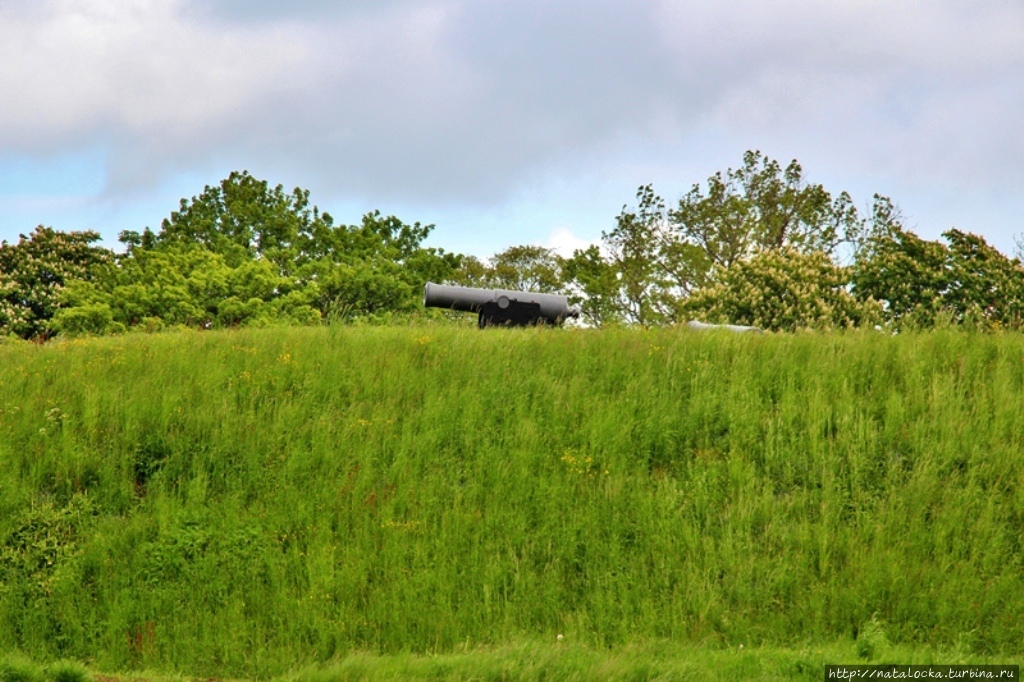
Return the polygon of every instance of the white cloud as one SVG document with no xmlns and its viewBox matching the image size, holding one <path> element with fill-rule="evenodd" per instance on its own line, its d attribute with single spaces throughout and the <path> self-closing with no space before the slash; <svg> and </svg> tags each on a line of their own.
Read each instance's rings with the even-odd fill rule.
<svg viewBox="0 0 1024 682">
<path fill-rule="evenodd" d="M 178 12 L 179 2 L 152 0 L 49 0 L 29 13 L 18 13 L 18 5 L 0 5 L 0 90 L 11 94 L 0 112 L 0 133 L 5 151 L 31 153 L 41 150 L 90 146 L 104 139 L 117 156 L 150 156 L 153 164 L 164 163 L 194 139 L 209 143 L 211 133 L 242 124 L 254 105 L 269 92 L 287 88 L 310 58 L 299 29 L 294 27 L 214 31 L 183 19 Z"/>
<path fill-rule="evenodd" d="M 1024 142 L 1017 119 L 1024 106 L 1024 5 L 1018 0 L 910 0 L 894 3 L 877 0 L 728 0 L 721 2 L 662 0 L 381 0 L 272 2 L 268 0 L 1 0 L 0 7 L 0 156 L 61 155 L 102 148 L 109 195 L 159 186 L 180 173 L 245 168 L 302 186 L 328 188 L 341 200 L 432 207 L 500 207 L 539 184 L 635 174 L 633 186 L 667 177 L 678 185 L 657 187 L 668 197 L 730 164 L 737 165 L 743 149 L 758 148 L 784 161 L 797 157 L 812 177 L 859 178 L 862 183 L 953 190 L 962 187 L 1017 192 L 1024 181 Z"/>
<path fill-rule="evenodd" d="M 816 149 L 819 167 L 857 169 L 878 175 L 956 186 L 964 183 L 1018 185 L 1024 181 L 1024 168 L 1006 162 L 1006 157 L 1024 155 L 1024 141 L 1011 121 L 1024 103 L 1024 39 L 1024 3 L 999 0 L 977 3 L 914 0 L 895 4 L 881 1 L 847 0 L 824 3 L 807 0 L 765 3 L 753 0 L 719 3 L 660 3 L 661 26 L 666 37 L 674 35 L 673 54 L 682 76 L 704 89 L 709 125 L 755 141 L 756 145 Z"/>
<path fill-rule="evenodd" d="M 561 226 L 554 229 L 547 238 L 544 244 L 545 248 L 553 249 L 559 255 L 565 257 L 571 257 L 576 250 L 582 250 L 587 248 L 594 243 L 575 235 L 569 227 Z"/>
</svg>

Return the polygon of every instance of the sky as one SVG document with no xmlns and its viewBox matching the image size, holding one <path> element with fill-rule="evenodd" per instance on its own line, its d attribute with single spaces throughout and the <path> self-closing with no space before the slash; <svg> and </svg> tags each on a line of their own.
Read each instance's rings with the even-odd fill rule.
<svg viewBox="0 0 1024 682">
<path fill-rule="evenodd" d="M 650 184 L 670 205 L 714 173 L 741 166 L 745 150 L 758 150 L 784 165 L 798 159 L 806 179 L 836 194 L 845 189 L 864 212 L 877 192 L 897 203 L 908 227 L 929 240 L 954 227 L 979 234 L 1008 255 L 1024 229 L 1024 0 L 168 0 L 0 0 L 0 240 L 15 241 L 41 224 L 65 231 L 93 229 L 114 249 L 120 231 L 156 228 L 179 204 L 238 169 L 289 189 L 300 187 L 339 223 L 352 224 L 372 210 L 435 226 L 427 244 L 484 258 L 512 245 L 537 244 L 565 252 L 599 240 L 641 185 Z"/>
</svg>

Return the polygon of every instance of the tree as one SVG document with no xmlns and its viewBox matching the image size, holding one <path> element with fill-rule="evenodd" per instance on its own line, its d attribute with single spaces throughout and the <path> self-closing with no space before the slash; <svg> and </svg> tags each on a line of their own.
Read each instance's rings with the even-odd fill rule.
<svg viewBox="0 0 1024 682">
<path fill-rule="evenodd" d="M 63 289 L 76 281 L 91 281 L 101 276 L 113 261 L 113 254 L 109 250 L 93 245 L 101 238 L 97 232 L 91 231 L 65 233 L 40 225 L 30 236 L 21 235 L 17 244 L 0 243 L 0 335 L 14 334 L 23 338 L 46 338 L 52 334 L 48 324 L 60 308 Z"/>
<path fill-rule="evenodd" d="M 200 195 L 181 200 L 179 209 L 162 221 L 159 233 L 154 234 L 147 229 L 141 234 L 131 231 L 122 233 L 121 239 L 130 249 L 189 244 L 199 245 L 208 251 L 222 255 L 228 265 L 234 267 L 247 260 L 267 260 L 275 264 L 284 274 L 302 263 L 302 257 L 316 252 L 317 244 L 332 231 L 333 218 L 310 204 L 309 191 L 298 188 L 289 193 L 280 184 L 273 188 L 265 181 L 254 178 L 247 171 L 232 173 L 217 186 L 206 186 Z"/>
<path fill-rule="evenodd" d="M 664 203 L 649 184 L 638 189 L 636 210 L 623 209 L 617 218 L 615 229 L 601 235 L 611 264 L 615 271 L 618 291 L 613 300 L 620 315 L 627 321 L 645 327 L 664 321 L 670 314 L 669 299 L 673 296 L 666 275 L 664 256 L 665 230 Z"/>
<path fill-rule="evenodd" d="M 1024 318 L 1024 268 L 1019 259 L 1009 259 L 988 244 L 982 237 L 953 229 L 942 234 L 950 246 L 937 241 L 926 241 L 896 222 L 871 237 L 855 262 L 852 273 L 853 292 L 861 299 L 874 298 L 882 303 L 887 324 L 897 329 L 908 326 L 931 327 L 941 319 L 960 325 L 969 324 L 984 328 L 1009 327 L 1019 328 Z"/>
<path fill-rule="evenodd" d="M 424 282 L 443 280 L 459 266 L 460 256 L 422 245 L 434 226 L 405 222 L 377 211 L 366 214 L 359 225 L 335 226 L 332 217 L 311 204 L 308 191 L 297 188 L 291 192 L 236 171 L 215 187 L 207 186 L 199 196 L 181 200 L 179 209 L 163 222 L 159 231 L 123 232 L 120 239 L 129 249 L 118 261 L 117 274 L 104 282 L 79 286 L 67 295 L 69 308 L 93 306 L 87 316 L 84 311 L 66 313 L 58 322 L 58 328 L 70 332 L 84 327 L 97 328 L 106 321 L 103 305 L 111 311 L 109 328 L 179 324 L 191 326 L 230 326 L 276 322 L 307 323 L 415 309 Z"/>
<path fill-rule="evenodd" d="M 573 256 L 565 261 L 563 269 L 565 280 L 572 290 L 570 298 L 574 304 L 579 305 L 584 323 L 599 327 L 624 322 L 620 300 L 621 288 L 617 271 L 614 265 L 603 257 L 598 246 L 592 245 L 585 249 L 575 251 Z"/>
<path fill-rule="evenodd" d="M 383 216 L 378 210 L 364 215 L 359 226 L 335 227 L 321 233 L 318 239 L 311 241 L 297 257 L 300 264 L 294 273 L 298 282 L 317 285 L 316 305 L 322 314 L 343 318 L 413 310 L 419 306 L 423 287 L 427 281 L 445 281 L 459 267 L 462 257 L 434 247 L 423 247 L 422 243 L 433 229 L 433 225 L 407 224 L 393 216 Z"/>
<path fill-rule="evenodd" d="M 666 226 L 664 201 L 656 195 L 649 184 L 638 188 L 636 208 L 623 206 L 612 231 L 602 232 L 603 249 L 593 246 L 577 251 L 563 264 L 564 278 L 568 289 L 586 297 L 580 303 L 584 318 L 592 324 L 622 323 L 635 324 L 646 327 L 670 321 L 675 308 L 673 304 L 679 293 L 672 285 L 666 266 Z"/>
<path fill-rule="evenodd" d="M 452 281 L 465 286 L 504 289 L 545 293 L 560 293 L 564 291 L 562 269 L 565 261 L 551 249 L 535 245 L 521 245 L 509 247 L 495 254 L 484 262 L 474 257 L 464 257 L 458 271 L 452 274 Z"/>
<path fill-rule="evenodd" d="M 223 256 L 196 245 L 179 244 L 158 249 L 142 249 L 123 259 L 120 266 L 102 281 L 73 283 L 64 293 L 65 308 L 55 315 L 52 327 L 62 333 L 108 333 L 136 327 L 151 329 L 180 325 L 201 328 L 289 322 L 310 323 L 321 319 L 304 292 L 296 292 L 289 281 L 276 273 L 272 265 L 266 261 L 248 260 L 232 268 Z"/>
<path fill-rule="evenodd" d="M 848 291 L 849 274 L 846 268 L 836 265 L 825 251 L 802 252 L 791 245 L 776 249 L 766 249 L 745 260 L 736 261 L 729 267 L 718 266 L 714 283 L 703 288 L 684 302 L 682 312 L 688 316 L 710 322 L 750 325 L 773 331 L 794 331 L 800 329 L 851 328 L 875 323 L 881 316 L 881 306 L 871 299 L 859 300 Z"/>
<path fill-rule="evenodd" d="M 613 230 L 602 234 L 605 258 L 598 251 L 576 253 L 565 271 L 590 277 L 586 286 L 575 280 L 572 286 L 593 296 L 600 282 L 601 309 L 626 322 L 644 326 L 676 322 L 687 298 L 720 280 L 722 271 L 765 251 L 793 250 L 802 254 L 823 253 L 832 258 L 841 244 L 849 242 L 854 249 L 870 226 L 862 220 L 847 192 L 834 197 L 820 185 L 806 183 L 802 168 L 795 160 L 785 167 L 755 151 L 746 152 L 743 167 L 713 174 L 704 188 L 695 184 L 671 210 L 649 184 L 638 188 L 636 208 L 623 207 Z M 614 271 L 614 278 L 603 271 Z"/>
<path fill-rule="evenodd" d="M 547 293 L 558 293 L 563 290 L 562 275 L 562 259 L 552 249 L 532 245 L 510 247 L 494 255 L 490 262 L 492 274 L 491 280 L 496 288 Z"/>
<path fill-rule="evenodd" d="M 823 252 L 831 256 L 839 244 L 859 234 L 863 224 L 850 197 L 845 191 L 835 198 L 819 184 L 809 184 L 804 180 L 802 166 L 794 159 L 784 170 L 777 161 L 769 159 L 756 150 L 744 153 L 744 167 L 716 173 L 708 179 L 706 190 L 695 184 L 669 213 L 671 265 L 675 285 L 688 292 L 709 283 L 715 267 L 725 268 L 760 251 L 790 247 L 802 253 Z"/>
<path fill-rule="evenodd" d="M 988 244 L 981 236 L 952 229 L 942 234 L 949 243 L 949 277 L 950 285 L 944 297 L 944 306 L 954 312 L 957 322 L 989 328 L 1008 327 L 1020 329 L 1024 320 L 1024 267 L 1019 259 L 1010 259 Z"/>
</svg>

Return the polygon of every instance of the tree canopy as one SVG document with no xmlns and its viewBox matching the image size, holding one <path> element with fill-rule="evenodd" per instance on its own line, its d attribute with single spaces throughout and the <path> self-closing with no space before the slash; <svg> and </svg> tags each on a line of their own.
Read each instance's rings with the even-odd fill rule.
<svg viewBox="0 0 1024 682">
<path fill-rule="evenodd" d="M 564 286 L 564 260 L 551 249 L 534 245 L 511 246 L 484 261 L 471 256 L 463 258 L 461 266 L 451 279 L 461 285 L 477 287 L 529 291 L 544 293 L 562 293 Z"/>
<path fill-rule="evenodd" d="M 834 194 L 804 178 L 802 166 L 795 160 L 784 166 L 754 150 L 745 153 L 742 167 L 712 174 L 704 186 L 695 183 L 671 208 L 648 184 L 638 188 L 635 207 L 624 206 L 613 229 L 601 233 L 602 243 L 578 251 L 563 264 L 567 289 L 575 293 L 589 324 L 627 323 L 645 326 L 679 323 L 692 316 L 781 330 L 786 329 L 878 325 L 897 329 L 909 323 L 928 326 L 940 320 L 991 327 L 1021 327 L 1024 279 L 1019 259 L 1008 259 L 976 235 L 953 229 L 943 234 L 949 245 L 923 240 L 903 227 L 899 210 L 889 198 L 876 194 L 868 216 L 862 216 L 846 191 Z"/>
<path fill-rule="evenodd" d="M 885 319 L 893 328 L 914 327 L 930 327 L 939 322 L 987 328 L 1020 328 L 1024 318 L 1024 268 L 1018 258 L 1011 259 L 994 249 L 980 236 L 953 229 L 942 234 L 949 246 L 939 241 L 925 241 L 897 223 L 868 240 L 852 271 L 852 289 L 861 300 L 876 299 L 883 307 Z"/>
<path fill-rule="evenodd" d="M 105 278 L 78 282 L 64 294 L 64 309 L 54 316 L 52 326 L 59 331 L 101 333 L 136 327 L 152 329 L 167 326 L 214 327 L 279 323 L 310 324 L 325 320 L 372 316 L 415 309 L 424 282 L 447 279 L 461 262 L 461 256 L 423 245 L 434 226 L 411 223 L 375 211 L 364 215 L 359 225 L 335 225 L 332 217 L 311 203 L 308 191 L 297 188 L 290 192 L 238 171 L 215 186 L 207 186 L 200 195 L 183 200 L 158 231 L 125 232 L 119 237 L 128 250 L 116 260 L 116 266 Z"/>
<path fill-rule="evenodd" d="M 717 172 L 668 203 L 649 184 L 638 187 L 633 205 L 624 205 L 600 241 L 565 258 L 540 245 L 513 245 L 484 260 L 424 245 L 434 227 L 372 211 L 354 225 L 340 224 L 311 202 L 309 190 L 274 185 L 239 171 L 181 203 L 155 230 L 121 232 L 122 254 L 100 247 L 97 231 L 64 233 L 41 226 L 14 244 L 0 243 L 0 335 L 44 339 L 54 334 L 104 333 L 175 326 L 201 328 L 272 324 L 309 324 L 359 319 L 381 320 L 418 310 L 424 282 L 567 294 L 580 306 L 585 324 L 653 326 L 680 323 L 692 319 L 753 325 L 774 331 L 869 326 L 895 330 L 939 324 L 966 325 L 985 329 L 1020 328 L 1024 317 L 1024 269 L 1019 258 L 1006 257 L 977 235 L 954 228 L 943 233 L 943 241 L 927 241 L 905 228 L 897 205 L 877 194 L 866 216 L 860 213 L 847 192 L 833 193 L 808 180 L 796 159 L 785 165 L 750 150 L 739 168 Z"/>
</svg>

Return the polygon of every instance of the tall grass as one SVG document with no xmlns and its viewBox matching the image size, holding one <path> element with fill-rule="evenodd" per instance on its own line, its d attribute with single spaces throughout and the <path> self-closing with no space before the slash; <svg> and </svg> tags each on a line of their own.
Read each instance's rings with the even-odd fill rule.
<svg viewBox="0 0 1024 682">
<path fill-rule="evenodd" d="M 159 335 L 0 347 L 0 650 L 16 648 L 38 659 L 79 658 L 107 669 L 153 667 L 199 674 L 273 674 L 354 652 L 438 652 L 559 634 L 600 648 L 666 639 L 712 646 L 786 645 L 857 637 L 866 626 L 894 644 L 926 644 L 982 653 L 1020 653 L 1024 635 L 1024 337 L 968 334 L 739 336 L 665 331 L 479 330 L 426 326 L 409 328 L 280 329 Z"/>
</svg>

